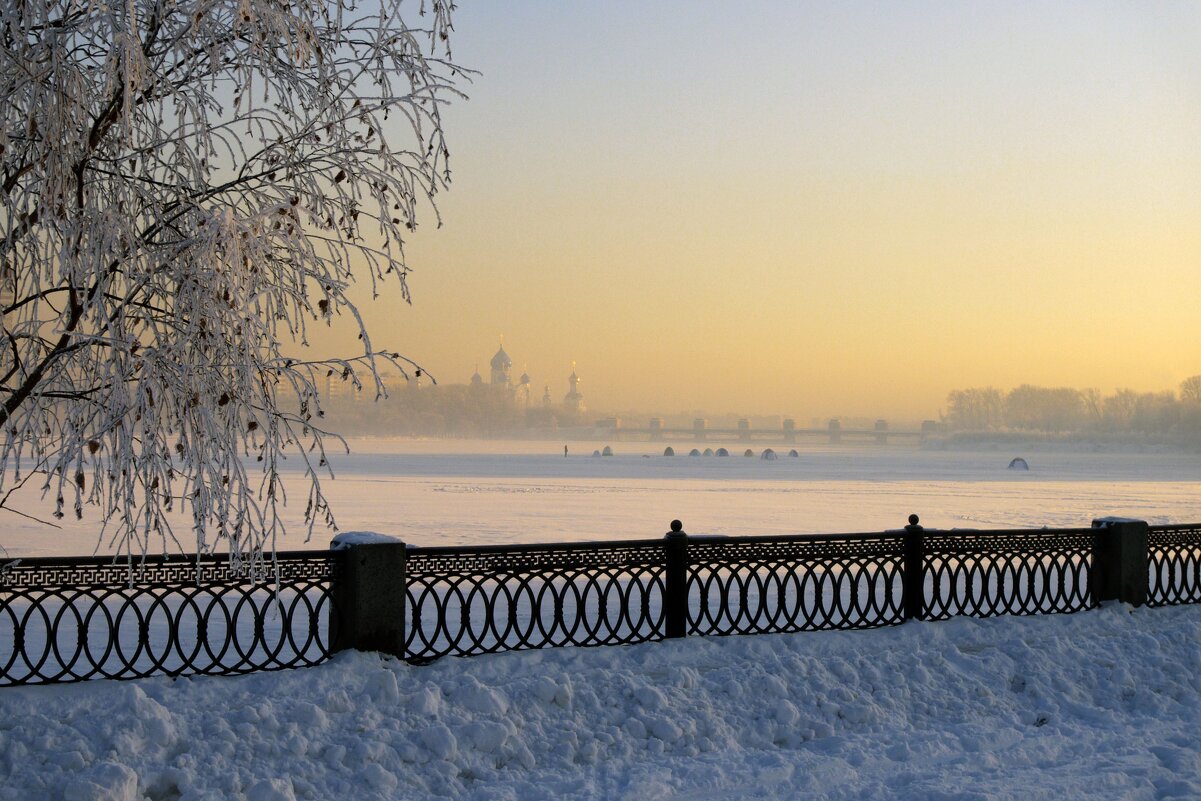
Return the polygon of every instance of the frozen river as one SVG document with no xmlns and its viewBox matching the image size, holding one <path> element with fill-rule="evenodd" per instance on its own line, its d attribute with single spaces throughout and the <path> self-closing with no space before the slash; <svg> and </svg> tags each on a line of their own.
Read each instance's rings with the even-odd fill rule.
<svg viewBox="0 0 1201 801">
<path fill-rule="evenodd" d="M 740 455 L 747 446 L 720 442 L 734 454 L 726 458 L 686 456 L 695 443 L 615 443 L 612 457 L 592 457 L 605 443 L 570 443 L 567 459 L 559 442 L 390 440 L 353 440 L 351 454 L 333 460 L 337 479 L 325 483 L 341 530 L 375 530 L 421 545 L 646 538 L 662 535 L 674 517 L 682 520 L 688 533 L 724 535 L 870 531 L 901 527 L 910 513 L 918 513 L 926 527 L 979 528 L 1087 526 L 1096 516 L 1121 515 L 1156 523 L 1201 521 L 1201 455 L 1152 453 L 921 450 L 904 446 L 799 447 L 800 457 L 766 460 Z M 91 553 L 97 546 L 98 523 L 93 512 L 82 521 L 63 521 L 60 530 L 4 512 L 0 543 L 11 556 Z M 280 548 L 325 548 L 330 534 L 319 528 L 308 542 L 300 519 L 305 495 L 297 484 L 292 530 Z M 1029 472 L 1007 470 L 1010 459 L 1019 454 L 1030 461 Z M 18 507 L 33 514 L 46 513 L 29 493 Z M 661 456 L 666 444 L 674 445 L 679 456 Z M 179 530 L 186 545 L 186 523 Z"/>
</svg>

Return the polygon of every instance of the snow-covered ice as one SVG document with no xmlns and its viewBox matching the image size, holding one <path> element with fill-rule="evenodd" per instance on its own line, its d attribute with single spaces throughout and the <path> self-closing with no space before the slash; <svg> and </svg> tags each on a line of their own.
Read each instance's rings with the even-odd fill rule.
<svg viewBox="0 0 1201 801">
<path fill-rule="evenodd" d="M 1151 609 L 1112 605 L 1077 615 L 913 623 L 890 629 L 684 640 L 635 646 L 511 653 L 414 667 L 372 654 L 345 654 L 318 668 L 236 678 L 165 679 L 0 690 L 0 800 L 55 799 L 290 801 L 294 799 L 822 799 L 1201 798 L 1201 607 Z"/>
<path fill-rule="evenodd" d="M 560 442 L 370 440 L 353 441 L 353 454 L 332 459 L 338 479 L 324 482 L 342 530 L 378 531 L 420 545 L 635 539 L 662 536 L 672 519 L 681 519 L 690 534 L 752 535 L 879 531 L 903 526 L 909 513 L 917 513 L 928 528 L 1020 528 L 1088 526 L 1095 517 L 1116 515 L 1161 523 L 1201 521 L 1201 454 L 1030 452 L 1030 471 L 1006 470 L 1013 454 L 1005 451 L 925 451 L 906 446 L 804 446 L 797 458 L 771 459 L 662 457 L 663 443 L 613 443 L 614 457 L 591 459 L 594 444 L 572 446 L 572 456 L 564 459 Z M 59 531 L 11 514 L 1 518 L 0 543 L 9 556 L 90 554 L 97 545 L 95 512 L 86 508 L 84 521 L 63 520 Z M 289 508 L 291 529 L 278 548 L 326 548 L 331 535 L 322 528 L 306 544 L 301 502 Z M 37 513 L 36 493 L 24 493 L 18 508 Z M 178 527 L 186 550 L 189 522 L 181 515 Z M 291 497 L 305 497 L 298 482 Z M 100 553 L 112 553 L 109 543 L 101 543 Z M 678 454 L 691 445 L 676 442 Z"/>
</svg>

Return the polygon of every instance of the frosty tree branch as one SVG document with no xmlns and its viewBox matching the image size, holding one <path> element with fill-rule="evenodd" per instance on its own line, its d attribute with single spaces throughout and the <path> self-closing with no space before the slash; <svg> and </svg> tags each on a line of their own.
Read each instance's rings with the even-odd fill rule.
<svg viewBox="0 0 1201 801">
<path fill-rule="evenodd" d="M 406 371 L 415 364 L 375 348 L 348 293 L 357 272 L 377 291 L 388 281 L 408 300 L 403 236 L 416 227 L 419 206 L 434 200 L 450 179 L 440 111 L 464 74 L 449 61 L 452 0 L 299 3 L 277 0 L 0 0 L 0 198 L 0 305 L 4 317 L 0 359 L 0 497 L 33 471 L 42 477 L 56 517 L 95 504 L 111 536 L 132 552 L 180 541 L 168 513 L 186 510 L 198 550 L 226 544 L 233 553 L 257 553 L 281 532 L 281 461 L 288 452 L 302 459 L 308 483 L 307 520 L 333 522 L 321 487 L 326 443 L 318 384 L 327 374 L 383 392 L 376 362 L 386 360 Z M 309 342 L 310 326 L 325 324 L 346 315 L 359 329 L 363 352 L 351 358 L 323 362 L 289 355 Z"/>
</svg>

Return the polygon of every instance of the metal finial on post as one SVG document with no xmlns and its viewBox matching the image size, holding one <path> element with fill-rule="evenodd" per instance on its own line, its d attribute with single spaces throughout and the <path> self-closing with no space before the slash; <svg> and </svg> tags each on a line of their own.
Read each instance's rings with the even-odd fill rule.
<svg viewBox="0 0 1201 801">
<path fill-rule="evenodd" d="M 665 535 L 664 608 L 664 637 L 669 638 L 677 638 L 687 636 L 687 535 L 683 532 L 681 520 L 672 520 L 670 524 L 670 532 Z"/>
<path fill-rule="evenodd" d="M 906 620 L 921 619 L 924 614 L 924 531 L 916 514 L 910 514 L 908 518 L 909 525 L 905 527 L 903 550 L 903 598 L 904 616 Z"/>
</svg>

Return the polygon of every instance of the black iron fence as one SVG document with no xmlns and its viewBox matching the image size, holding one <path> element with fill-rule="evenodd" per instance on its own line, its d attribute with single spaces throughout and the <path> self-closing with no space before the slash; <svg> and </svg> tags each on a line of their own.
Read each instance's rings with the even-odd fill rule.
<svg viewBox="0 0 1201 801">
<path fill-rule="evenodd" d="M 1147 597 L 1147 605 L 1160 606 L 1201 602 L 1201 525 L 1168 525 L 1149 527 L 1147 557 L 1149 577 Z"/>
<path fill-rule="evenodd" d="M 665 637 L 664 600 L 667 592 L 665 543 L 661 540 L 463 548 L 412 548 L 407 550 L 403 638 L 405 659 L 423 661 L 447 655 L 472 655 L 499 651 L 571 645 L 581 646 L 636 643 Z"/>
<path fill-rule="evenodd" d="M 0 685 L 65 682 L 96 678 L 130 679 L 156 675 L 227 675 L 311 665 L 327 660 L 332 651 L 330 601 L 335 561 L 330 552 L 282 552 L 265 560 L 233 563 L 225 556 L 119 559 L 108 557 L 19 559 L 0 566 Z"/>
<path fill-rule="evenodd" d="M 904 621 L 904 538 L 901 533 L 829 535 L 808 537 L 680 538 L 675 542 L 686 551 L 685 608 L 687 634 L 700 636 L 865 628 L 894 624 Z"/>
<path fill-rule="evenodd" d="M 16 560 L 0 568 L 0 686 L 156 675 L 233 674 L 318 664 L 340 649 L 382 650 L 413 662 L 510 650 L 633 643 L 679 637 L 868 628 L 963 615 L 1065 613 L 1088 609 L 1109 598 L 1154 605 L 1201 602 L 1201 525 L 1149 527 L 1138 521 L 1099 521 L 1090 529 L 995 531 L 925 531 L 914 516 L 906 529 L 882 533 L 727 538 L 686 536 L 677 522 L 666 537 L 652 540 L 478 547 L 409 547 L 397 541 L 356 544 L 328 552 L 288 552 L 250 564 L 217 557 L 156 558 L 128 561 L 94 558 Z"/>
<path fill-rule="evenodd" d="M 1099 529 L 1064 529 L 1052 531 L 927 532 L 921 541 L 924 584 L 922 619 L 939 620 L 962 615 L 977 617 L 1073 612 L 1095 606 L 1097 586 L 1092 575 Z"/>
</svg>

